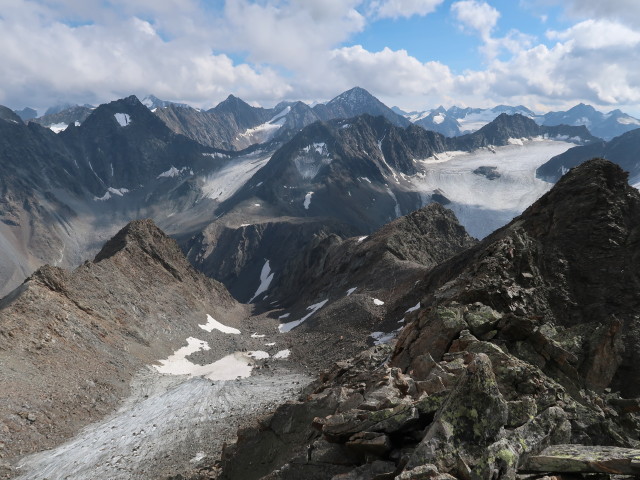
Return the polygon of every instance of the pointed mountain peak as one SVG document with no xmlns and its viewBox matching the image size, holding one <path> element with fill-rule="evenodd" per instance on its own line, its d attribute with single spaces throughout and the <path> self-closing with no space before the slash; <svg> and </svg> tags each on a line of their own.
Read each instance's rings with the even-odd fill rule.
<svg viewBox="0 0 640 480">
<path fill-rule="evenodd" d="M 588 238 L 581 243 L 592 243 L 597 240 L 606 243 L 609 239 L 595 238 L 610 235 L 617 236 L 628 228 L 628 224 L 635 222 L 631 217 L 637 218 L 640 207 L 640 193 L 628 185 L 628 175 L 619 165 L 597 157 L 571 169 L 554 187 L 525 211 L 521 217 L 528 229 L 539 235 L 548 235 L 576 240 L 576 235 L 580 231 Z M 632 205 L 635 213 L 629 214 Z"/>
<path fill-rule="evenodd" d="M 0 105 L 0 120 L 4 120 L 12 123 L 23 124 L 22 119 L 12 110 L 7 107 Z"/>
<path fill-rule="evenodd" d="M 97 263 L 112 258 L 121 254 L 134 256 L 145 255 L 158 262 L 167 270 L 179 280 L 182 276 L 180 272 L 185 272 L 190 269 L 187 261 L 181 251 L 176 241 L 169 237 L 150 219 L 144 219 L 130 222 L 105 244 L 99 253 L 95 257 L 93 262 Z"/>
<path fill-rule="evenodd" d="M 227 98 L 218 104 L 214 109 L 215 110 L 237 108 L 254 108 L 246 102 L 240 98 L 230 94 Z"/>
<path fill-rule="evenodd" d="M 343 102 L 356 103 L 362 103 L 367 102 L 374 101 L 378 102 L 379 100 L 369 92 L 363 88 L 356 86 L 351 89 L 344 92 L 339 95 L 330 101 L 327 105 L 331 105 L 333 103 Z"/>
<path fill-rule="evenodd" d="M 567 113 L 586 114 L 590 114 L 599 113 L 595 108 L 590 105 L 585 104 L 583 103 L 579 103 L 579 104 L 573 107 L 567 111 Z"/>
</svg>

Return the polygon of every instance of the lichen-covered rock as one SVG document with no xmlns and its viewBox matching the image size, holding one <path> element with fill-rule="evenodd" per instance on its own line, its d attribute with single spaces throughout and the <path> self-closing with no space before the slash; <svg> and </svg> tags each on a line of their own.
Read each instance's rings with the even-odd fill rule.
<svg viewBox="0 0 640 480">
<path fill-rule="evenodd" d="M 443 471 L 464 476 L 465 472 L 460 472 L 461 468 L 471 467 L 482 459 L 484 450 L 501 436 L 508 419 L 508 406 L 498 388 L 489 358 L 482 353 L 474 356 L 459 384 L 451 393 L 437 413 L 434 421 L 406 467 L 411 468 L 427 463 L 433 464 Z M 461 463 L 468 467 L 460 467 Z"/>
</svg>

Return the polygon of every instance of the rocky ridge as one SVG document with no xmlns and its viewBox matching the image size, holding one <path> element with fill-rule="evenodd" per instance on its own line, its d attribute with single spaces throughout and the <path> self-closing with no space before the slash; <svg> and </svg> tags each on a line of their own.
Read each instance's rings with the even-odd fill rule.
<svg viewBox="0 0 640 480">
<path fill-rule="evenodd" d="M 184 344 L 188 336 L 210 340 L 212 348 L 201 359 L 216 359 L 240 349 L 235 336 L 209 334 L 201 329 L 209 314 L 226 325 L 236 326 L 246 314 L 246 308 L 235 301 L 222 285 L 195 271 L 184 257 L 176 242 L 165 235 L 149 220 L 132 222 L 107 243 L 93 261 L 85 263 L 72 272 L 50 266 L 43 266 L 21 286 L 0 302 L 0 380 L 3 386 L 0 397 L 3 406 L 0 419 L 0 454 L 6 459 L 55 445 L 76 432 L 83 426 L 105 415 L 127 394 L 133 374 L 145 366 L 167 357 Z"/>
<path fill-rule="evenodd" d="M 285 404 L 256 428 L 240 431 L 237 443 L 227 449 L 218 472 L 200 473 L 198 478 L 339 479 L 519 479 L 534 462 L 527 462 L 549 446 L 564 444 L 592 445 L 594 455 L 598 444 L 638 449 L 640 423 L 637 382 L 638 322 L 637 264 L 640 194 L 627 184 L 627 175 L 618 167 L 603 160 L 592 160 L 570 171 L 555 187 L 510 224 L 478 244 L 429 271 L 415 288 L 421 293 L 421 308 L 412 313 L 393 350 L 380 346 L 338 364 L 319 378 L 295 403 Z"/>
</svg>

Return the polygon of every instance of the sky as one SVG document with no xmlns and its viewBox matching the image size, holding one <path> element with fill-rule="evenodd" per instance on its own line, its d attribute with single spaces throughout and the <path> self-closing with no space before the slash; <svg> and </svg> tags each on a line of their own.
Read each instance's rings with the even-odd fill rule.
<svg viewBox="0 0 640 480">
<path fill-rule="evenodd" d="M 210 109 L 231 93 L 253 104 L 269 107 L 283 100 L 325 101 L 354 86 L 364 87 L 387 104 L 409 111 L 453 106 L 491 107 L 499 104 L 524 105 L 536 111 L 563 110 L 583 101 L 607 112 L 616 108 L 640 117 L 640 0 L 23 0 L 0 0 L 0 104 L 16 109 L 28 106 L 43 112 L 48 106 L 63 103 L 95 105 L 134 94 L 141 98 L 148 95 Z"/>
</svg>

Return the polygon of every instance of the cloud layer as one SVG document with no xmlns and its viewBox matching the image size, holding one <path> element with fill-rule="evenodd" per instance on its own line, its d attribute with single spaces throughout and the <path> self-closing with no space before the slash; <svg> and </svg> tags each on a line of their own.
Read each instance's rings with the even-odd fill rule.
<svg viewBox="0 0 640 480">
<path fill-rule="evenodd" d="M 142 96 L 150 92 L 162 98 L 210 107 L 231 93 L 251 101 L 270 104 L 281 99 L 327 99 L 354 85 L 363 86 L 387 102 L 411 109 L 454 104 L 486 106 L 498 103 L 523 103 L 540 110 L 584 101 L 605 107 L 632 107 L 640 102 L 640 4 L 635 0 L 562 2 L 569 25 L 547 31 L 544 39 L 502 24 L 505 17 L 487 0 L 229 0 L 216 2 L 218 9 L 206 8 L 198 0 L 110 0 L 0 0 L 0 103 L 16 108 L 26 106 L 45 107 L 59 101 L 95 104 L 134 93 Z M 455 72 L 443 61 L 422 61 L 411 55 L 408 50 L 384 48 L 374 52 L 351 41 L 357 35 L 374 29 L 379 22 L 390 22 L 398 28 L 408 19 L 424 18 L 437 14 L 446 22 L 459 27 L 457 34 L 475 39 L 483 68 Z M 415 42 L 434 41 L 427 32 Z M 556 0 L 540 0 L 541 6 Z"/>
</svg>

